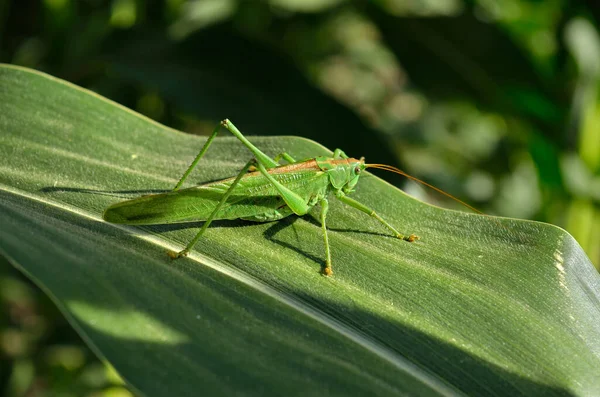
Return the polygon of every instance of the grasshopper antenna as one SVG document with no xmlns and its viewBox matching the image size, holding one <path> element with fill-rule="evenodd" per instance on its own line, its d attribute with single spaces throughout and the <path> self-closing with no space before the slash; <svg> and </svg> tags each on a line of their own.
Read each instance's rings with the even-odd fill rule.
<svg viewBox="0 0 600 397">
<path fill-rule="evenodd" d="M 366 168 L 373 168 L 380 169 L 396 173 L 430 188 L 452 199 L 475 212 L 482 215 L 487 215 L 472 206 L 459 199 L 448 193 L 430 184 L 410 175 L 403 171 L 395 167 L 389 165 L 381 164 L 365 164 Z"/>
</svg>

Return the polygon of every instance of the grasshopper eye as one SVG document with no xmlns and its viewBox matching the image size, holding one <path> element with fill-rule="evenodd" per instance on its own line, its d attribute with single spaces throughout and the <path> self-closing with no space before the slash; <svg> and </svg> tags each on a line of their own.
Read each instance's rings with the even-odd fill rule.
<svg viewBox="0 0 600 397">
<path fill-rule="evenodd" d="M 362 169 L 358 166 L 354 169 L 354 173 L 356 174 L 360 174 L 361 170 Z"/>
</svg>

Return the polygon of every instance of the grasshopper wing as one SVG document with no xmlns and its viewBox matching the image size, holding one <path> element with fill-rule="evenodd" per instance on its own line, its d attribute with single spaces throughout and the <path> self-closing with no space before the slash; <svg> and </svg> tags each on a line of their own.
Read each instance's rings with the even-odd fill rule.
<svg viewBox="0 0 600 397">
<path fill-rule="evenodd" d="M 207 219 L 231 185 L 233 178 L 225 180 L 180 190 L 159 194 L 146 196 L 114 204 L 106 209 L 103 216 L 104 220 L 112 223 L 140 225 L 203 221 Z M 259 173 L 250 173 L 241 180 L 220 210 L 214 219 L 229 219 L 248 218 L 258 220 L 264 214 L 269 214 L 277 210 L 285 210 L 286 204 L 277 191 L 266 178 Z M 315 184 L 320 185 L 317 190 L 325 190 L 327 186 L 327 180 L 325 175 L 303 173 L 285 174 L 281 173 L 272 175 L 283 183 L 288 183 L 290 187 L 301 192 L 308 202 L 314 193 Z M 305 189 L 306 185 L 313 185 L 312 189 Z"/>
</svg>

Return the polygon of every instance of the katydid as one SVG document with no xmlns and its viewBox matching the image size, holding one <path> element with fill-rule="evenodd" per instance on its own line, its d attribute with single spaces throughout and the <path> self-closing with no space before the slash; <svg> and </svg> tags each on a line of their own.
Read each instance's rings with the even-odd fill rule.
<svg viewBox="0 0 600 397">
<path fill-rule="evenodd" d="M 262 222 L 279 220 L 293 214 L 300 216 L 307 214 L 316 204 L 320 204 L 320 214 L 325 250 L 325 266 L 321 268 L 324 275 L 332 275 L 332 263 L 326 223 L 328 208 L 328 197 L 332 194 L 340 201 L 376 219 L 396 237 L 411 243 L 419 238 L 415 234 L 405 235 L 401 233 L 369 207 L 347 196 L 353 191 L 362 172 L 367 168 L 378 168 L 395 172 L 439 190 L 393 167 L 380 164 L 365 164 L 364 158 L 357 159 L 348 157 L 342 150 L 336 149 L 331 157 L 316 157 L 298 161 L 285 152 L 272 159 L 247 140 L 244 136 L 227 118 L 218 125 L 172 191 L 160 194 L 149 195 L 115 204 L 107 208 L 103 216 L 106 221 L 119 224 L 140 225 L 205 221 L 197 234 L 181 252 L 168 252 L 173 259 L 187 255 L 204 233 L 213 220 L 240 219 Z M 179 189 L 206 152 L 221 128 L 225 127 L 251 151 L 254 157 L 243 168 L 236 177 L 184 189 Z M 282 158 L 289 163 L 284 165 L 278 163 Z"/>
</svg>

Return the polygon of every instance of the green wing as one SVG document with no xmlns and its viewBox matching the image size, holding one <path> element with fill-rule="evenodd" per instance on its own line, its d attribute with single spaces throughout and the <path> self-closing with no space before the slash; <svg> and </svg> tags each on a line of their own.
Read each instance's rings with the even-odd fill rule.
<svg viewBox="0 0 600 397">
<path fill-rule="evenodd" d="M 206 220 L 233 182 L 234 178 L 167 193 L 145 196 L 135 199 L 117 203 L 106 209 L 103 216 L 106 221 L 113 223 L 139 225 L 190 222 Z M 220 210 L 215 219 L 259 218 L 265 214 L 269 214 L 278 209 L 285 209 L 286 204 L 276 190 L 260 172 L 252 172 L 243 177 Z M 299 170 L 292 172 L 272 174 L 275 179 L 305 199 L 308 204 L 315 197 L 326 194 L 328 186 L 328 176 L 321 171 L 307 170 Z"/>
</svg>

